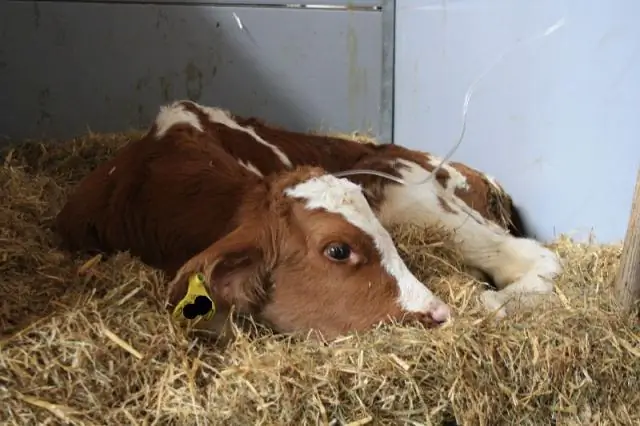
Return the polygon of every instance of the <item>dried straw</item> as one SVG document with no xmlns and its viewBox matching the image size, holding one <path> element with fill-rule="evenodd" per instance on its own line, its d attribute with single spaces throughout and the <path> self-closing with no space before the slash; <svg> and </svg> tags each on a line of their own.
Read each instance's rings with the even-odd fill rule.
<svg viewBox="0 0 640 426">
<path fill-rule="evenodd" d="M 34 141 L 3 154 L 4 165 L 0 170 L 0 221 L 0 424 L 151 425 L 347 424 L 354 425 L 442 424 L 487 425 L 535 425 L 640 424 L 640 325 L 618 315 L 610 299 L 610 284 L 620 256 L 620 246 L 578 245 L 563 237 L 552 245 L 566 261 L 566 272 L 558 281 L 559 303 L 498 323 L 479 311 L 475 297 L 480 286 L 459 267 L 459 257 L 441 230 L 398 229 L 395 233 L 401 252 L 414 271 L 456 308 L 456 320 L 436 331 L 390 325 L 359 335 L 351 335 L 325 345 L 309 340 L 278 337 L 263 333 L 253 340 L 241 333 L 226 349 L 176 327 L 160 305 L 165 284 L 161 275 L 124 254 L 108 259 L 71 258 L 56 250 L 49 226 L 70 185 L 127 141 L 128 135 L 93 135 L 54 145 Z"/>
</svg>

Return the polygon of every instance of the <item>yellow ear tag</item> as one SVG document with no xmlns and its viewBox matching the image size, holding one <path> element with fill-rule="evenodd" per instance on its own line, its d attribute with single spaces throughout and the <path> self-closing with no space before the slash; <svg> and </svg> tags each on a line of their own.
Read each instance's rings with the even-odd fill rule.
<svg viewBox="0 0 640 426">
<path fill-rule="evenodd" d="M 196 273 L 191 276 L 188 283 L 187 293 L 183 299 L 178 303 L 173 312 L 173 317 L 177 320 L 185 319 L 192 320 L 198 317 L 202 317 L 207 320 L 211 319 L 215 313 L 215 306 L 212 300 L 208 294 L 205 285 L 205 279 L 204 275 L 200 273 Z"/>
</svg>

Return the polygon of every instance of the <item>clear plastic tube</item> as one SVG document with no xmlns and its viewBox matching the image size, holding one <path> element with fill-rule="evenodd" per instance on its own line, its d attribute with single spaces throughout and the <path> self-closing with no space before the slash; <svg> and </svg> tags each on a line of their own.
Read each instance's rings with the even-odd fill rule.
<svg viewBox="0 0 640 426">
<path fill-rule="evenodd" d="M 505 50 L 490 66 L 473 81 L 466 92 L 462 110 L 462 125 L 460 134 L 457 141 L 434 170 L 426 177 L 420 181 L 416 182 L 408 182 L 398 177 L 379 171 L 364 169 L 353 169 L 335 173 L 335 177 L 343 177 L 355 175 L 371 175 L 385 178 L 400 184 L 407 185 L 420 185 L 425 183 L 432 179 L 442 167 L 455 153 L 461 144 L 466 133 L 468 109 L 471 97 L 480 81 L 508 55 L 514 51 L 522 44 L 527 44 L 539 39 L 547 37 L 565 25 L 564 16 L 544 31 L 534 35 L 517 43 L 509 49 Z"/>
</svg>

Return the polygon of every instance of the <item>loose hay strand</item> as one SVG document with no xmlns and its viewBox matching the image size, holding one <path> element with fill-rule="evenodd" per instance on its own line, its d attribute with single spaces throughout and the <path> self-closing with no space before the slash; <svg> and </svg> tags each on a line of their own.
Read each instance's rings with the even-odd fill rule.
<svg viewBox="0 0 640 426">
<path fill-rule="evenodd" d="M 40 399 L 16 393 L 16 397 L 21 400 L 28 404 L 44 409 L 50 412 L 60 419 L 70 423 L 75 421 L 71 414 L 77 414 L 77 412 L 69 407 L 51 403 Z"/>
<path fill-rule="evenodd" d="M 138 359 L 143 359 L 143 355 L 129 344 L 119 337 L 109 329 L 103 326 L 102 331 L 106 337 L 124 350 L 132 355 Z"/>
<path fill-rule="evenodd" d="M 86 255 L 73 258 L 56 249 L 50 225 L 68 190 L 85 174 L 127 142 L 131 135 L 92 135 L 46 147 L 40 142 L 13 147 L 5 154 L 0 172 L 0 220 L 0 406 L 0 424 L 149 424 L 188 425 L 308 424 L 357 425 L 437 424 L 454 419 L 464 425 L 535 425 L 638 424 L 640 420 L 640 331 L 638 323 L 617 314 L 609 293 L 622 248 L 618 245 L 583 245 L 561 237 L 550 246 L 563 256 L 567 270 L 556 282 L 559 303 L 500 323 L 482 313 L 476 298 L 482 286 L 462 268 L 459 255 L 443 230 L 400 227 L 393 232 L 401 254 L 415 273 L 455 308 L 455 321 L 435 331 L 389 324 L 359 335 L 355 333 L 325 344 L 260 331 L 255 338 L 241 332 L 226 348 L 174 325 L 159 299 L 165 294 L 164 277 L 125 254 L 93 262 Z"/>
</svg>

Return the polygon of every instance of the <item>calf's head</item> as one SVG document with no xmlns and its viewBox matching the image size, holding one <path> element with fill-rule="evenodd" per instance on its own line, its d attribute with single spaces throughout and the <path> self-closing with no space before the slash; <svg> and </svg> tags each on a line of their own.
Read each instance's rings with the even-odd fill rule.
<svg viewBox="0 0 640 426">
<path fill-rule="evenodd" d="M 216 316 L 226 316 L 233 305 L 238 313 L 248 314 L 281 332 L 305 331 L 313 329 L 328 339 L 349 331 L 367 329 L 384 320 L 419 320 L 429 324 L 443 323 L 449 316 L 449 307 L 429 291 L 409 270 L 400 257 L 390 235 L 377 219 L 367 202 L 359 186 L 345 179 L 338 179 L 316 168 L 301 168 L 265 180 L 246 194 L 238 216 L 237 228 L 185 263 L 169 285 L 169 307 L 174 307 L 185 294 L 189 278 L 198 273 L 202 274 L 217 311 Z"/>
</svg>

